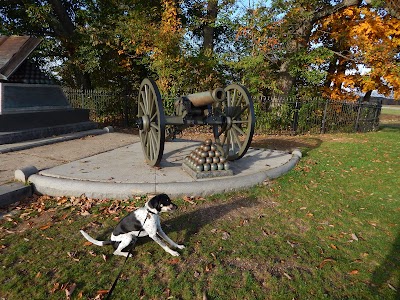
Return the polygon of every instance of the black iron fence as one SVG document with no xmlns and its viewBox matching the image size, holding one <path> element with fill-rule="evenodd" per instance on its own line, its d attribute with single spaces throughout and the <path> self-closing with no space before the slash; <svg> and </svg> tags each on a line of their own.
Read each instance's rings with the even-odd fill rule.
<svg viewBox="0 0 400 300">
<path fill-rule="evenodd" d="M 335 101 L 327 99 L 315 98 L 301 101 L 294 99 L 283 99 L 260 97 L 255 101 L 256 119 L 256 129 L 259 131 L 274 134 L 294 134 L 317 133 L 340 132 L 359 132 L 372 131 L 378 129 L 380 112 L 382 107 L 381 103 Z"/>
<path fill-rule="evenodd" d="M 382 103 L 348 102 L 341 102 L 318 98 L 301 101 L 294 99 L 287 99 L 269 98 L 262 96 L 253 98 L 256 115 L 256 130 L 261 133 L 274 134 L 294 134 L 317 133 L 372 131 L 378 128 Z M 105 125 L 124 126 L 132 126 L 137 113 L 137 95 L 127 95 L 105 90 L 81 90 L 64 88 L 65 93 L 72 107 L 90 109 L 90 116 L 92 120 Z M 173 109 L 173 103 L 176 97 L 165 97 L 163 101 L 166 114 L 170 114 Z"/>
<path fill-rule="evenodd" d="M 85 90 L 66 88 L 62 88 L 70 104 L 74 108 L 84 108 L 90 110 L 90 119 L 101 124 L 119 126 L 127 126 L 131 125 L 136 115 L 137 105 L 137 95 L 129 95 L 117 93 L 109 90 L 95 89 L 97 90 Z"/>
</svg>

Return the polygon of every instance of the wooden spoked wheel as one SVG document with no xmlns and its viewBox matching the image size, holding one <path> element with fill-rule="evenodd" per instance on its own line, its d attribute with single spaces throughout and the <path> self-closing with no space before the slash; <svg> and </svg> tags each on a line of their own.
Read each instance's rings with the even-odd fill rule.
<svg viewBox="0 0 400 300">
<path fill-rule="evenodd" d="M 140 121 L 139 132 L 142 147 L 145 158 L 148 164 L 152 166 L 157 166 L 160 162 L 164 151 L 165 135 L 165 117 L 160 93 L 156 84 L 152 79 L 144 79 L 141 84 L 138 99 L 138 117 Z"/>
<path fill-rule="evenodd" d="M 224 101 L 216 103 L 214 107 L 214 113 L 224 115 L 226 119 L 222 126 L 216 125 L 213 126 L 213 132 L 216 143 L 221 146 L 228 160 L 235 160 L 239 159 L 245 155 L 251 143 L 254 132 L 255 122 L 255 118 L 253 102 L 249 93 L 245 87 L 235 84 L 225 87 L 226 97 Z"/>
</svg>

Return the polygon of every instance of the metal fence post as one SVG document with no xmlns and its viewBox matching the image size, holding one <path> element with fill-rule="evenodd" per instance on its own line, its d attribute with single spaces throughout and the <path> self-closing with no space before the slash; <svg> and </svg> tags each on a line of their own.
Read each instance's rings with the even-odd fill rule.
<svg viewBox="0 0 400 300">
<path fill-rule="evenodd" d="M 325 104 L 324 111 L 323 115 L 322 120 L 321 132 L 319 133 L 325 133 L 326 131 L 326 127 L 325 129 L 327 114 L 328 104 L 329 100 L 327 99 L 325 99 Z"/>
<path fill-rule="evenodd" d="M 355 132 L 358 132 L 360 117 L 362 109 L 362 104 L 360 101 L 358 104 L 358 109 L 357 116 L 354 129 Z"/>
<path fill-rule="evenodd" d="M 374 112 L 373 129 L 373 130 L 377 130 L 376 129 L 377 126 L 379 129 L 379 117 L 381 113 L 382 105 L 382 100 L 379 100 L 379 101 L 376 106 Z"/>
<path fill-rule="evenodd" d="M 85 108 L 84 105 L 84 95 L 85 93 L 83 89 L 82 88 L 81 97 L 81 108 Z"/>
<path fill-rule="evenodd" d="M 292 127 L 293 135 L 296 135 L 298 127 L 299 111 L 299 110 L 301 106 L 300 101 L 299 103 L 296 99 L 294 113 L 293 123 Z"/>
</svg>

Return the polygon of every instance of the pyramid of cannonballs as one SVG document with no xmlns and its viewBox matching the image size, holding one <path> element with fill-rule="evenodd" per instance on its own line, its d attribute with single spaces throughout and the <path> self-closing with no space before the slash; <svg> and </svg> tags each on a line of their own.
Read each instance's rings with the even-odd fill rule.
<svg viewBox="0 0 400 300">
<path fill-rule="evenodd" d="M 230 166 L 223 153 L 219 151 L 216 145 L 212 143 L 212 139 L 208 139 L 199 147 L 190 153 L 190 155 L 185 158 L 186 165 L 190 167 L 193 171 L 197 172 L 218 171 L 229 170 Z"/>
</svg>

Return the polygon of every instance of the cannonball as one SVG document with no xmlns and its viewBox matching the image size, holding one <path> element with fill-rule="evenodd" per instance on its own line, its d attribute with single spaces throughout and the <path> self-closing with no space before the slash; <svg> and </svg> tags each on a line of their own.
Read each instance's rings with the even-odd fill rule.
<svg viewBox="0 0 400 300">
<path fill-rule="evenodd" d="M 209 151 L 208 154 L 209 157 L 214 157 L 215 156 L 215 152 L 213 151 Z"/>
<path fill-rule="evenodd" d="M 208 152 L 204 151 L 202 152 L 201 153 L 201 157 L 206 158 L 208 156 Z"/>
<path fill-rule="evenodd" d="M 206 161 L 206 159 L 202 157 L 201 156 L 198 160 L 199 165 L 200 164 L 204 164 Z"/>
<path fill-rule="evenodd" d="M 203 171 L 204 167 L 202 164 L 198 164 L 197 166 L 196 164 L 196 171 L 199 172 Z"/>
<path fill-rule="evenodd" d="M 226 162 L 226 158 L 222 156 L 218 157 L 220 158 L 220 162 L 223 163 L 225 163 Z"/>
<path fill-rule="evenodd" d="M 210 164 L 211 163 L 213 162 L 213 158 L 209 157 L 206 157 L 206 163 Z"/>
<path fill-rule="evenodd" d="M 229 170 L 230 168 L 230 164 L 227 162 L 224 163 L 224 168 L 225 170 Z"/>
<path fill-rule="evenodd" d="M 222 163 L 218 163 L 218 170 L 224 170 L 224 164 Z"/>
<path fill-rule="evenodd" d="M 211 171 L 214 171 L 218 169 L 218 165 L 215 163 L 213 163 L 209 166 L 211 166 Z"/>
<path fill-rule="evenodd" d="M 207 152 L 210 151 L 211 147 L 208 145 L 204 145 L 202 148 L 202 150 Z"/>
<path fill-rule="evenodd" d="M 211 147 L 210 145 L 211 151 L 216 151 L 217 149 L 216 145 L 212 144 Z"/>
<path fill-rule="evenodd" d="M 219 157 L 213 157 L 213 163 L 214 163 L 218 164 L 220 161 Z"/>
<path fill-rule="evenodd" d="M 205 142 L 206 145 L 211 145 L 212 144 L 212 140 L 211 139 L 207 139 Z"/>
<path fill-rule="evenodd" d="M 221 152 L 218 150 L 215 151 L 215 156 L 218 157 L 222 156 L 221 155 Z"/>
<path fill-rule="evenodd" d="M 203 170 L 206 171 L 210 171 L 211 167 L 210 164 L 206 163 L 207 164 L 204 164 Z"/>
</svg>

